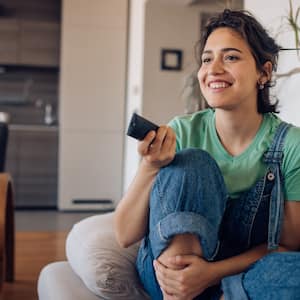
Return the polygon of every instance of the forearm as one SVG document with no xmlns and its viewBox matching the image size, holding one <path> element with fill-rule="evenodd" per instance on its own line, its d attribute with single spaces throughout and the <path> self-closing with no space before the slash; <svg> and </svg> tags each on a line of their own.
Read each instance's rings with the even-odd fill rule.
<svg viewBox="0 0 300 300">
<path fill-rule="evenodd" d="M 223 278 L 227 276 L 234 275 L 242 272 L 246 270 L 252 264 L 264 256 L 272 252 L 267 249 L 267 244 L 261 244 L 241 254 L 222 260 L 212 263 L 214 271 L 216 278 L 215 282 L 219 282 Z M 272 251 L 273 252 L 289 251 L 283 246 L 279 246 L 278 250 Z"/>
<path fill-rule="evenodd" d="M 151 131 L 147 134 L 143 141 L 139 142 L 138 151 L 142 158 L 142 160 L 135 177 L 127 192 L 116 209 L 114 222 L 116 235 L 117 240 L 122 247 L 127 247 L 141 239 L 145 235 L 148 223 L 150 192 L 155 178 L 161 167 L 168 165 L 174 158 L 176 145 L 176 138 L 175 134 L 171 128 L 167 126 L 161 126 L 157 132 Z"/>
<path fill-rule="evenodd" d="M 142 162 L 140 165 L 136 175 L 128 190 L 120 202 L 116 209 L 114 219 L 115 231 L 117 240 L 122 247 L 127 247 L 141 239 L 145 234 L 148 222 L 149 202 L 150 192 L 155 178 L 158 171 L 158 169 L 146 167 Z"/>
</svg>

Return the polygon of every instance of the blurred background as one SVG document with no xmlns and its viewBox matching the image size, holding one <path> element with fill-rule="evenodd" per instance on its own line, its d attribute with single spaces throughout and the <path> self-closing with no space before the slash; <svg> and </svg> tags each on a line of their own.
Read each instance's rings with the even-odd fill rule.
<svg viewBox="0 0 300 300">
<path fill-rule="evenodd" d="M 133 177 L 139 161 L 136 151 L 136 141 L 126 136 L 126 129 L 131 115 L 134 111 L 159 124 L 167 123 L 174 116 L 205 108 L 205 103 L 199 92 L 195 76 L 197 69 L 195 46 L 200 36 L 201 28 L 209 16 L 226 7 L 249 10 L 270 30 L 284 48 L 295 48 L 294 34 L 287 20 L 290 8 L 288 0 L 261 1 L 255 0 L 213 1 L 207 0 L 41 0 L 0 0 L 0 109 L 4 121 L 8 123 L 9 135 L 4 169 L 12 175 L 15 189 L 15 207 L 18 212 L 42 211 L 67 212 L 85 212 L 89 213 L 113 210 Z M 281 116 L 286 120 L 299 125 L 299 102 L 296 87 L 300 75 L 295 71 L 294 75 L 278 77 L 278 82 L 274 89 L 280 100 Z M 281 51 L 278 74 L 285 74 L 292 69 L 299 68 L 299 58 L 296 51 Z M 294 8 L 300 5 L 300 0 L 293 0 Z"/>
</svg>

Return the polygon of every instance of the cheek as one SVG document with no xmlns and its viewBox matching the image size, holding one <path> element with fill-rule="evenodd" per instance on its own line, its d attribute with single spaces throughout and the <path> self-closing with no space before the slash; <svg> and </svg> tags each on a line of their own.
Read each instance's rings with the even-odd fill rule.
<svg viewBox="0 0 300 300">
<path fill-rule="evenodd" d="M 200 70 L 198 72 L 197 76 L 201 89 L 204 85 L 205 79 L 205 73 L 201 67 Z"/>
<path fill-rule="evenodd" d="M 239 81 L 243 83 L 245 83 L 252 86 L 256 86 L 257 83 L 260 77 L 260 75 L 257 71 L 255 67 L 249 68 L 249 66 L 245 65 L 241 67 L 241 68 L 233 70 L 231 73 L 234 78 Z"/>
<path fill-rule="evenodd" d="M 258 78 L 255 73 L 251 72 L 245 72 L 237 75 L 236 76 L 241 84 L 246 85 L 250 87 L 255 87 L 257 86 Z"/>
</svg>

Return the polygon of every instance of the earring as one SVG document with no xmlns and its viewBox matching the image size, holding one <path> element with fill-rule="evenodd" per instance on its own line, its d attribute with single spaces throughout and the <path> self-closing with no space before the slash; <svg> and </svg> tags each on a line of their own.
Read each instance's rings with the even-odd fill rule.
<svg viewBox="0 0 300 300">
<path fill-rule="evenodd" d="M 259 90 L 263 90 L 264 88 L 264 84 L 260 83 L 259 86 Z"/>
</svg>

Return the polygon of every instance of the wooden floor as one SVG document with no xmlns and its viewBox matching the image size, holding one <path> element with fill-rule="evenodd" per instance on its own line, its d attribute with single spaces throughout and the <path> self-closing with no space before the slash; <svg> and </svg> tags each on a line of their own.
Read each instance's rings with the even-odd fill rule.
<svg viewBox="0 0 300 300">
<path fill-rule="evenodd" d="M 65 240 L 67 233 L 65 232 L 17 232 L 16 235 L 15 272 L 15 283 L 4 283 L 2 294 L 0 297 L 1 300 L 37 300 L 37 280 L 41 269 L 50 262 L 61 260 L 65 260 Z"/>
</svg>

